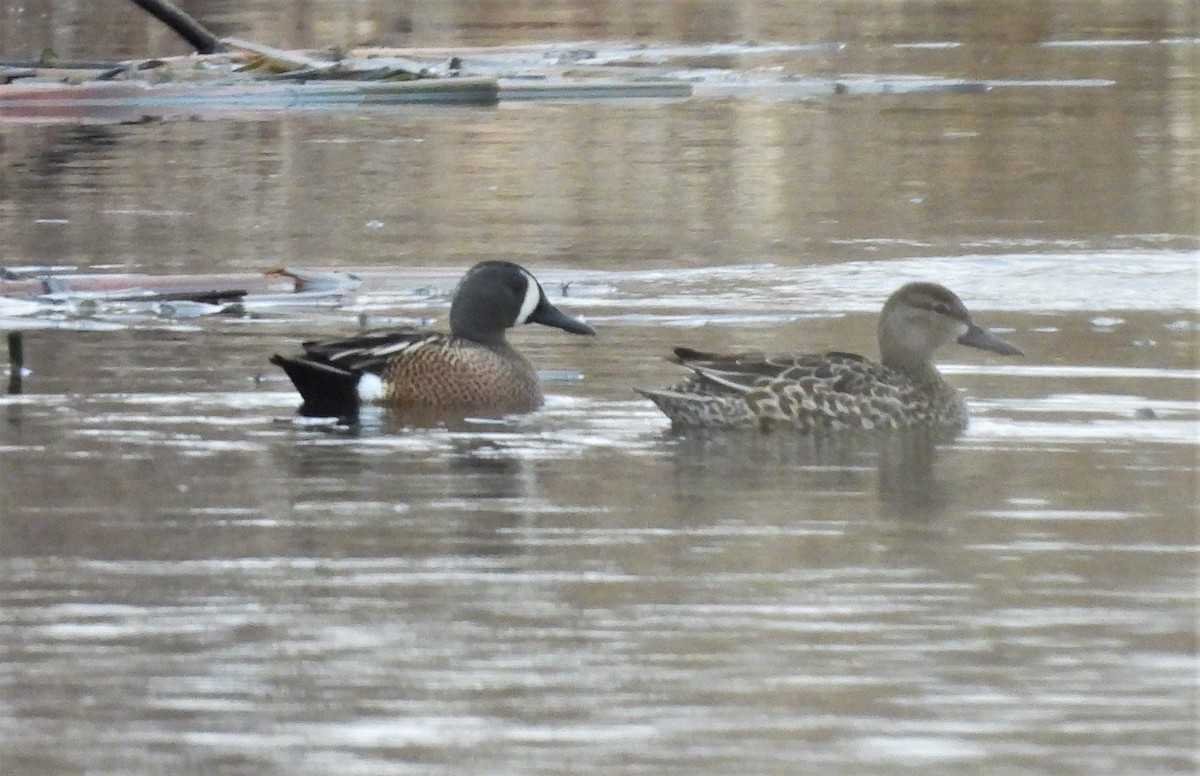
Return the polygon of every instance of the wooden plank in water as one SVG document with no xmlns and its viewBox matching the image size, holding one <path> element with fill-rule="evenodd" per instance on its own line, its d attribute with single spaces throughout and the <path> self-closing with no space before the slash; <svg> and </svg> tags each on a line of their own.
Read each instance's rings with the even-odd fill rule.
<svg viewBox="0 0 1200 776">
<path fill-rule="evenodd" d="M 615 79 L 546 80 L 532 79 L 501 79 L 499 96 L 502 101 L 553 100 L 585 100 L 645 98 L 670 99 L 684 99 L 692 96 L 693 88 L 691 84 L 679 81 L 658 80 L 654 81 L 635 81 Z"/>
<path fill-rule="evenodd" d="M 304 290 L 328 277 L 332 283 L 337 277 L 345 277 L 347 290 L 354 287 L 358 281 L 334 273 L 316 273 L 314 279 L 285 270 L 263 273 L 220 273 L 189 275 L 180 274 L 160 275 L 130 273 L 98 274 L 60 274 L 0 279 L 0 296 L 31 297 L 53 294 L 92 294 L 110 297 L 125 295 L 130 298 L 149 297 L 164 299 L 186 299 L 231 297 L 247 294 L 292 293 Z"/>
<path fill-rule="evenodd" d="M 498 101 L 499 86 L 495 79 L 466 77 L 389 81 L 354 81 L 266 82 L 259 80 L 228 80 L 212 83 L 170 83 L 154 84 L 130 81 L 96 81 L 77 84 L 20 81 L 0 86 L 0 117 L 10 119 L 105 118 L 108 110 L 173 113 L 231 109 L 275 109 L 320 108 L 373 105 L 493 105 Z"/>
</svg>

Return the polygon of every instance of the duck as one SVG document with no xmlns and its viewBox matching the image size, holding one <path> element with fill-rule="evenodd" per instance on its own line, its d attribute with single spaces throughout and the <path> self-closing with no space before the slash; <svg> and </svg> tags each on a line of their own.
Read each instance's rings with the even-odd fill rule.
<svg viewBox="0 0 1200 776">
<path fill-rule="evenodd" d="M 507 342 L 506 330 L 522 324 L 537 323 L 580 335 L 595 336 L 591 326 L 563 312 L 550 302 L 539 282 L 528 270 L 510 261 L 490 260 L 477 263 L 462 278 L 454 291 L 449 316 L 449 333 L 413 327 L 368 330 L 351 337 L 303 342 L 299 355 L 272 355 L 270 362 L 282 368 L 302 397 L 301 416 L 356 418 L 363 405 L 372 404 L 421 415 L 480 415 L 498 416 L 531 412 L 542 406 L 544 399 L 536 371 L 530 361 Z"/>
<path fill-rule="evenodd" d="M 671 420 L 674 428 L 792 430 L 813 436 L 921 428 L 953 435 L 967 428 L 968 410 L 960 392 L 945 380 L 932 361 L 936 351 L 955 343 L 1003 355 L 1024 356 L 1023 350 L 974 322 L 960 298 L 943 285 L 913 281 L 889 295 L 880 314 L 877 331 L 880 360 L 876 362 L 858 354 L 838 351 L 783 355 L 748 353 L 721 355 L 678 346 L 672 360 L 692 371 L 690 377 L 666 389 L 634 389 L 650 400 Z"/>
</svg>

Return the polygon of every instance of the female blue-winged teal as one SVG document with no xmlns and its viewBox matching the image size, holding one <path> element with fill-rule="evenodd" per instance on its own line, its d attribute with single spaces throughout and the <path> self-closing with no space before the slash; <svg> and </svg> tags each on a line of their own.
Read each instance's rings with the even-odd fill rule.
<svg viewBox="0 0 1200 776">
<path fill-rule="evenodd" d="M 934 283 L 911 283 L 894 292 L 884 304 L 877 328 L 882 364 L 854 354 L 834 352 L 773 357 L 759 354 L 717 355 L 676 347 L 674 359 L 694 372 L 688 379 L 668 389 L 637 391 L 652 400 L 678 427 L 757 428 L 766 431 L 782 426 L 813 434 L 919 427 L 954 433 L 966 427 L 967 409 L 958 391 L 945 381 L 932 362 L 933 353 L 946 344 L 957 343 L 1006 355 L 1024 355 L 1020 349 L 973 323 L 961 300 L 949 290 Z"/>
<path fill-rule="evenodd" d="M 363 403 L 378 403 L 419 414 L 460 414 L 476 412 L 497 415 L 531 411 L 541 406 L 543 399 L 537 375 L 531 363 L 507 343 L 505 330 L 523 323 L 539 323 L 577 334 L 594 335 L 593 328 L 561 312 L 549 302 L 537 280 L 522 267 L 506 261 L 485 261 L 471 268 L 456 287 L 450 310 L 450 334 L 409 327 L 365 332 L 358 336 L 342 339 L 304 342 L 302 355 L 290 356 L 273 355 L 271 362 L 283 368 L 303 398 L 302 414 L 326 417 L 354 417 Z"/>
</svg>

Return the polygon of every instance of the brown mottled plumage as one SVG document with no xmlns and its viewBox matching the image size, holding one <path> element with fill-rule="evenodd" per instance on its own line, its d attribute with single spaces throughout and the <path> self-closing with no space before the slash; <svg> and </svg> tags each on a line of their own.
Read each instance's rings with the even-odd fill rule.
<svg viewBox="0 0 1200 776">
<path fill-rule="evenodd" d="M 675 351 L 676 361 L 692 370 L 693 376 L 668 389 L 637 391 L 649 398 L 678 426 L 774 429 L 782 426 L 814 435 L 920 427 L 958 432 L 967 424 L 967 409 L 958 391 L 944 380 L 931 361 L 934 351 L 953 342 L 1009 355 L 1021 355 L 1020 349 L 974 324 L 959 298 L 939 284 L 910 283 L 888 298 L 881 314 L 878 331 L 882 364 L 854 354 L 838 352 L 777 356 L 757 354 L 715 355 L 678 347 Z"/>
<path fill-rule="evenodd" d="M 275 356 L 270 360 L 285 370 L 305 400 L 300 412 L 307 415 L 353 417 L 363 402 L 373 402 L 420 415 L 482 413 L 494 415 L 533 411 L 543 400 L 537 375 L 531 363 L 507 343 L 505 331 L 515 325 L 533 321 L 579 334 L 595 334 L 589 326 L 562 313 L 547 300 L 539 284 L 526 270 L 510 262 L 491 261 L 478 264 L 466 274 L 456 290 L 450 312 L 451 334 L 410 328 L 370 331 L 352 338 L 305 342 L 302 356 Z"/>
<path fill-rule="evenodd" d="M 465 339 L 437 334 L 421 340 L 406 352 L 406 357 L 391 360 L 380 374 L 387 391 L 384 403 L 399 406 L 422 406 L 434 408 L 480 407 L 503 413 L 532 411 L 541 405 L 541 393 L 537 374 L 529 360 L 508 345 L 492 348 L 482 347 Z"/>
</svg>

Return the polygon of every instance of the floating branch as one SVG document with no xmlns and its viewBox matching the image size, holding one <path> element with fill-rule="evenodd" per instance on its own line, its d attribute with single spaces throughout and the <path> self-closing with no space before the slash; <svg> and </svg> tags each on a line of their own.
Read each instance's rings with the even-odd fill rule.
<svg viewBox="0 0 1200 776">
<path fill-rule="evenodd" d="M 131 0 L 137 5 L 165 24 L 178 34 L 201 54 L 213 54 L 223 50 L 221 39 L 185 12 L 166 0 Z"/>
</svg>

